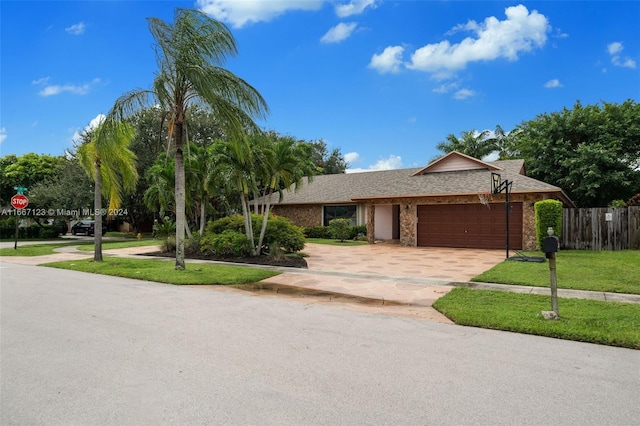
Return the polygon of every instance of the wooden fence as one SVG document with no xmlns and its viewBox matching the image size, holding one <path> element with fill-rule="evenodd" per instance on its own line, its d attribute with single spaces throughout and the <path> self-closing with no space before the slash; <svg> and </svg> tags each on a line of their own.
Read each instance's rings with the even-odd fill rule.
<svg viewBox="0 0 640 426">
<path fill-rule="evenodd" d="M 568 249 L 607 250 L 640 249 L 640 206 L 632 206 L 623 208 L 569 208 L 563 209 L 562 247 Z"/>
</svg>

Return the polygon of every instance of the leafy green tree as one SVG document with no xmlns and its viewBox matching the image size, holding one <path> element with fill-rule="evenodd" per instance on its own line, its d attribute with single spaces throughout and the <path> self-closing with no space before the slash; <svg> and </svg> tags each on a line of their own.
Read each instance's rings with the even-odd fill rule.
<svg viewBox="0 0 640 426">
<path fill-rule="evenodd" d="M 31 189 L 36 183 L 41 182 L 53 176 L 56 172 L 61 162 L 61 157 L 56 157 L 44 154 L 27 153 L 21 156 L 10 155 L 3 157 L 0 163 L 0 186 L 2 201 L 3 204 L 8 203 L 11 197 L 16 193 L 13 187 L 18 186 L 24 187 Z"/>
<path fill-rule="evenodd" d="M 335 148 L 329 154 L 327 144 L 322 140 L 310 142 L 300 141 L 306 143 L 311 146 L 312 150 L 311 154 L 311 158 L 318 170 L 316 174 L 322 174 L 326 175 L 331 174 L 338 174 L 345 173 L 347 166 L 347 164 L 339 148 Z"/>
<path fill-rule="evenodd" d="M 225 25 L 196 10 L 186 9 L 176 9 L 173 23 L 168 23 L 158 18 L 149 18 L 149 28 L 155 42 L 156 59 L 159 67 L 151 90 L 134 90 L 125 94 L 117 100 L 107 118 L 119 120 L 142 108 L 156 105 L 167 114 L 168 134 L 172 141 L 175 162 L 176 244 L 176 269 L 184 269 L 184 236 L 186 224 L 185 199 L 185 176 L 184 151 L 187 134 L 186 121 L 190 105 L 197 105 L 212 112 L 217 118 L 227 137 L 240 137 L 248 131 L 260 131 L 252 119 L 264 117 L 268 110 L 266 103 L 256 89 L 223 67 L 227 58 L 238 53 L 234 37 Z"/>
<path fill-rule="evenodd" d="M 83 170 L 75 154 L 69 153 L 65 157 L 61 157 L 59 165 L 54 175 L 33 185 L 29 190 L 29 202 L 38 208 L 45 209 L 54 209 L 58 217 L 57 210 L 77 210 L 91 207 L 93 200 L 93 183 Z"/>
<path fill-rule="evenodd" d="M 133 128 L 126 124 L 113 125 L 113 123 L 106 124 L 102 123 L 94 133 L 85 135 L 85 141 L 78 149 L 78 157 L 82 167 L 95 184 L 94 203 L 94 239 L 95 243 L 94 252 L 94 261 L 102 261 L 102 195 L 109 199 L 109 210 L 117 209 L 121 203 L 123 192 L 135 189 L 138 178 L 135 162 L 135 155 L 129 148 L 134 132 Z"/>
<path fill-rule="evenodd" d="M 462 131 L 460 139 L 453 134 L 450 134 L 446 137 L 446 141 L 441 142 L 436 145 L 436 148 L 446 154 L 455 151 L 465 154 L 478 159 L 484 158 L 498 149 L 495 138 L 491 137 L 491 132 L 487 130 L 480 132 L 474 130 L 469 131 Z"/>
<path fill-rule="evenodd" d="M 611 201 L 619 199 L 627 200 L 640 189 L 640 105 L 630 99 L 622 104 L 610 104 L 582 106 L 578 100 L 572 109 L 565 108 L 559 112 L 541 114 L 534 119 L 518 125 L 517 142 L 517 154 L 526 162 L 528 175 L 532 177 L 562 188 L 580 207 L 600 207 L 609 205 Z"/>
</svg>

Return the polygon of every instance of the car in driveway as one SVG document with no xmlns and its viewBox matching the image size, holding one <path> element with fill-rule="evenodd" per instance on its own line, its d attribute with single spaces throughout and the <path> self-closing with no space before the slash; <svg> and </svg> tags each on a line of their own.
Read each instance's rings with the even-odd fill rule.
<svg viewBox="0 0 640 426">
<path fill-rule="evenodd" d="M 83 221 L 79 221 L 71 227 L 71 231 L 72 235 L 83 234 L 88 235 L 86 236 L 94 235 L 95 221 L 91 220 L 85 220 Z M 103 222 L 102 227 L 102 235 L 104 236 L 106 232 L 106 226 Z"/>
</svg>

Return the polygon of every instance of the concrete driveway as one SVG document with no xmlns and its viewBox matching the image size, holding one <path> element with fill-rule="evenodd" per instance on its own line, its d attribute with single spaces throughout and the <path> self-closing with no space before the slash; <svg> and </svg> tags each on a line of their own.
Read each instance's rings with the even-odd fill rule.
<svg viewBox="0 0 640 426">
<path fill-rule="evenodd" d="M 310 270 L 335 271 L 350 273 L 380 274 L 387 276 L 395 276 L 425 278 L 449 281 L 468 281 L 475 276 L 491 268 L 505 259 L 505 250 L 458 249 L 444 248 L 406 247 L 392 244 L 382 243 L 357 246 L 344 247 L 319 244 L 307 244 L 303 251 L 309 255 L 307 262 Z"/>
<path fill-rule="evenodd" d="M 290 271 L 262 281 L 263 282 L 330 292 L 355 296 L 384 301 L 392 301 L 426 309 L 423 318 L 439 322 L 451 323 L 448 319 L 431 307 L 434 302 L 452 289 L 451 282 L 467 281 L 504 260 L 504 252 L 498 250 L 453 249 L 402 247 L 395 244 L 380 244 L 344 247 L 318 244 L 306 244 L 304 251 L 307 255 L 308 270 Z"/>
</svg>

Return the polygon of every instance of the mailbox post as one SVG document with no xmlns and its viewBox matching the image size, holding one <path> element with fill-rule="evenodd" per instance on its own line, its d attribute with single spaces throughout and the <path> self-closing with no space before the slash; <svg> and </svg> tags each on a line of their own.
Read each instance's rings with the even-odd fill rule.
<svg viewBox="0 0 640 426">
<path fill-rule="evenodd" d="M 542 243 L 542 249 L 545 253 L 546 258 L 549 259 L 550 278 L 551 296 L 551 302 L 552 312 L 543 312 L 542 315 L 547 319 L 559 319 L 559 314 L 557 296 L 556 265 L 556 254 L 559 249 L 559 238 L 553 235 L 554 231 L 552 227 L 549 227 L 547 231 L 549 236 L 544 239 Z"/>
</svg>

